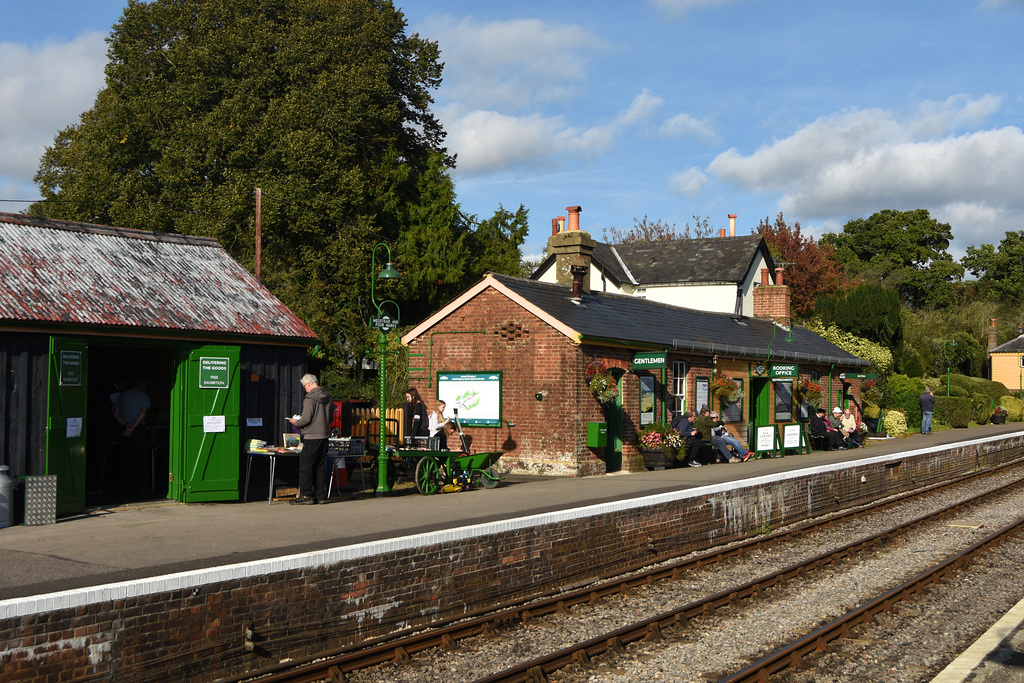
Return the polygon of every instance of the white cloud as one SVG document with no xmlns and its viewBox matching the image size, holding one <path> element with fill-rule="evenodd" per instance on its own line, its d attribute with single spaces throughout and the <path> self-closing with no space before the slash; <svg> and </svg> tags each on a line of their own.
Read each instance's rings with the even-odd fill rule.
<svg viewBox="0 0 1024 683">
<path fill-rule="evenodd" d="M 710 123 L 706 120 L 699 120 L 685 113 L 681 113 L 664 122 L 658 131 L 660 135 L 670 138 L 690 137 L 710 143 L 716 143 L 719 137 Z"/>
<path fill-rule="evenodd" d="M 449 150 L 458 155 L 456 173 L 461 176 L 482 174 L 519 167 L 530 167 L 536 170 L 560 168 L 568 157 L 591 162 L 608 152 L 622 131 L 649 117 L 650 113 L 661 104 L 661 100 L 645 90 L 635 97 L 628 107 L 616 116 L 611 123 L 582 128 L 568 125 L 563 116 L 546 116 L 539 113 L 517 116 L 490 110 L 465 110 L 459 105 L 451 105 L 440 110 L 439 115 L 448 133 L 446 143 Z"/>
<path fill-rule="evenodd" d="M 78 115 L 92 106 L 97 93 L 104 85 L 104 68 L 106 61 L 105 34 L 94 32 L 82 35 L 68 43 L 47 43 L 31 46 L 8 42 L 0 43 L 0 124 L 0 147 L 4 152 L 0 157 L 0 178 L 27 188 L 37 168 L 45 147 L 51 143 L 59 130 L 78 122 Z"/>
<path fill-rule="evenodd" d="M 698 196 L 707 182 L 708 178 L 700 169 L 695 168 L 691 168 L 684 171 L 670 174 L 667 184 L 671 192 L 676 195 L 688 198 L 694 198 Z"/>
<path fill-rule="evenodd" d="M 740 0 L 648 0 L 648 4 L 672 16 L 682 16 L 688 12 L 734 4 Z"/>
<path fill-rule="evenodd" d="M 711 174 L 749 190 L 782 192 L 778 208 L 796 220 L 865 215 L 887 208 L 906 210 L 926 207 L 936 217 L 950 223 L 958 241 L 972 244 L 991 239 L 992 232 L 1021 228 L 1019 217 L 1024 208 L 1024 195 L 1018 190 L 1024 183 L 1024 134 L 1017 126 L 951 134 L 952 130 L 968 123 L 978 123 L 997 109 L 1001 100 L 993 95 L 975 99 L 958 96 L 941 103 L 925 102 L 904 122 L 881 110 L 852 111 L 819 119 L 788 137 L 764 146 L 746 157 L 733 148 L 719 155 L 707 168 Z"/>
<path fill-rule="evenodd" d="M 579 26 L 550 24 L 534 19 L 482 22 L 470 17 L 457 20 L 450 15 L 431 17 L 416 29 L 439 44 L 445 69 L 439 100 L 459 101 L 472 108 L 506 110 L 514 110 L 542 103 L 566 100 L 586 90 L 587 65 L 590 58 L 606 49 L 608 44 L 597 35 Z"/>
</svg>

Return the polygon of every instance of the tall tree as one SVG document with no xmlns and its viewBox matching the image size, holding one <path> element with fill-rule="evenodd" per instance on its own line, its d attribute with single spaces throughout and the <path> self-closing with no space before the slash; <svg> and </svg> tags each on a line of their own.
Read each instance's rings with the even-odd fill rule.
<svg viewBox="0 0 1024 683">
<path fill-rule="evenodd" d="M 43 156 L 36 178 L 45 199 L 29 209 L 36 215 L 216 237 L 240 263 L 254 267 L 254 188 L 263 189 L 263 282 L 317 331 L 329 357 L 346 358 L 359 354 L 370 309 L 371 251 L 382 242 L 390 247 L 407 283 L 387 284 L 380 292 L 387 298 L 409 297 L 402 322 L 420 320 L 464 282 L 471 262 L 449 172 L 455 161 L 443 146 L 444 132 L 429 108 L 443 71 L 437 44 L 407 32 L 404 15 L 387 0 L 130 0 L 109 39 L 106 85 L 78 124 L 61 131 Z M 382 247 L 374 252 L 382 267 L 387 254 Z"/>
<path fill-rule="evenodd" d="M 696 225 L 692 228 L 688 222 L 680 232 L 674 224 L 670 224 L 660 219 L 651 222 L 646 214 L 642 219 L 634 219 L 634 225 L 631 229 L 623 231 L 613 227 L 608 228 L 606 238 L 611 244 L 623 244 L 697 238 L 702 238 L 710 236 L 713 230 L 707 217 L 693 216 Z"/>
<path fill-rule="evenodd" d="M 824 325 L 834 324 L 855 335 L 884 345 L 894 352 L 899 350 L 902 342 L 902 323 L 901 316 L 902 304 L 897 290 L 873 283 L 862 283 L 852 289 L 843 290 L 820 296 L 816 302 L 815 313 Z"/>
<path fill-rule="evenodd" d="M 1024 301 L 1024 231 L 1009 231 L 1000 242 L 998 250 L 991 244 L 983 244 L 979 247 L 969 246 L 966 250 L 966 255 L 960 263 L 977 278 L 976 286 L 983 296 L 993 301 L 1018 304 Z"/>
<path fill-rule="evenodd" d="M 932 218 L 926 209 L 918 209 L 911 211 L 883 210 L 865 219 L 855 219 L 845 225 L 841 234 L 826 233 L 820 241 L 835 247 L 839 260 L 846 265 L 850 274 L 878 280 L 895 287 L 911 306 L 947 307 L 955 302 L 954 283 L 963 277 L 964 268 L 954 261 L 947 250 L 953 237 L 951 227 Z"/>
<path fill-rule="evenodd" d="M 781 211 L 772 224 L 766 216 L 754 230 L 764 238 L 776 263 L 785 264 L 785 281 L 789 284 L 791 293 L 791 310 L 794 315 L 805 319 L 813 314 L 816 300 L 819 296 L 831 294 L 847 287 L 844 271 L 836 258 L 834 248 L 816 241 L 810 235 L 804 236 L 799 222 L 788 225 Z"/>
</svg>

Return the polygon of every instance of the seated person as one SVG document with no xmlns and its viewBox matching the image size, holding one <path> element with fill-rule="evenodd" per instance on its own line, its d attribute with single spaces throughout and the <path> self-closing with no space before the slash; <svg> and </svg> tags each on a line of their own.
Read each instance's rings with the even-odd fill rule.
<svg viewBox="0 0 1024 683">
<path fill-rule="evenodd" d="M 728 432 L 716 411 L 712 411 L 710 414 L 711 419 L 716 422 L 717 426 L 712 430 L 712 442 L 714 443 L 716 438 L 724 443 L 727 448 L 731 446 L 734 450 L 734 457 L 744 462 L 754 456 L 754 452 L 745 449 L 739 439 Z"/>
<path fill-rule="evenodd" d="M 840 450 L 844 449 L 843 443 L 844 439 L 842 433 L 829 426 L 825 413 L 825 409 L 819 407 L 814 414 L 810 415 L 809 422 L 810 432 L 813 437 L 821 437 L 825 439 L 826 445 L 826 450 Z"/>
<path fill-rule="evenodd" d="M 717 463 L 739 462 L 739 457 L 733 455 L 725 442 L 714 434 L 715 427 L 725 426 L 723 422 L 711 417 L 709 406 L 705 405 L 700 408 L 700 415 L 696 418 L 694 425 L 700 433 L 701 440 L 710 447 L 712 453 L 718 450 Z"/>
<path fill-rule="evenodd" d="M 692 422 L 694 415 L 693 411 L 686 411 L 685 413 L 679 414 L 673 419 L 673 425 L 687 444 L 689 448 L 688 454 L 685 465 L 691 467 L 699 467 L 702 463 L 707 461 L 708 456 L 705 452 L 706 448 L 699 435 L 699 431 L 695 428 Z"/>
<path fill-rule="evenodd" d="M 860 424 L 852 408 L 846 407 L 841 418 L 842 431 L 845 435 L 847 440 L 852 442 L 859 446 L 863 445 L 864 435 L 864 431 L 860 429 Z"/>
</svg>

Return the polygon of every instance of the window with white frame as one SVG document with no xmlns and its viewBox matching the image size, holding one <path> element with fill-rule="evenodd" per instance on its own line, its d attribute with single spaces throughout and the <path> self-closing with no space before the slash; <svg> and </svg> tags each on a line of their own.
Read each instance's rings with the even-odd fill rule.
<svg viewBox="0 0 1024 683">
<path fill-rule="evenodd" d="M 684 411 L 686 406 L 686 380 L 687 368 L 686 361 L 673 361 L 672 372 L 673 386 L 672 384 L 673 404 L 673 408 L 674 412 L 680 413 Z"/>
</svg>

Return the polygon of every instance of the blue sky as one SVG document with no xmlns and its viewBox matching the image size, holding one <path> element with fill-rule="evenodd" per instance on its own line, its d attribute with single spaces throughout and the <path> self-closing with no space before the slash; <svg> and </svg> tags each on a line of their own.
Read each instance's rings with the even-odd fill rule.
<svg viewBox="0 0 1024 683">
<path fill-rule="evenodd" d="M 1007 230 L 1024 230 L 1024 0 L 864 0 L 841 3 L 795 0 L 680 0 L 484 3 L 477 0 L 409 0 L 399 3 L 412 31 L 438 42 L 447 68 L 433 107 L 448 132 L 448 148 L 459 156 L 454 176 L 462 209 L 484 219 L 499 206 L 529 208 L 531 230 L 523 253 L 539 256 L 549 235 L 551 220 L 571 205 L 582 205 L 581 226 L 600 240 L 608 227 L 627 229 L 644 216 L 682 227 L 700 215 L 717 228 L 728 227 L 728 213 L 738 214 L 737 233 L 747 235 L 760 219 L 780 213 L 814 235 L 839 230 L 846 221 L 884 209 L 926 209 L 953 228 L 952 253 L 959 259 L 968 245 L 998 244 Z M 76 122 L 102 86 L 106 38 L 126 3 L 122 0 L 0 0 L 0 200 L 37 198 L 32 178 L 43 150 L 61 128 Z M 2 202 L 0 210 L 19 211 L 25 204 Z"/>
</svg>

